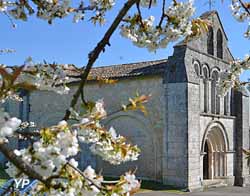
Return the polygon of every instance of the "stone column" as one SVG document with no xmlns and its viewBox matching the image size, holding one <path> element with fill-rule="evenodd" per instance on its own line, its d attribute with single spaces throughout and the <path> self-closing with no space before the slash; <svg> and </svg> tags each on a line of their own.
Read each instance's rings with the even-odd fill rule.
<svg viewBox="0 0 250 196">
<path fill-rule="evenodd" d="M 224 153 L 222 152 L 220 152 L 220 176 L 224 176 Z"/>
<path fill-rule="evenodd" d="M 230 117 L 231 113 L 231 103 L 230 105 L 231 101 L 231 93 L 232 95 L 231 91 L 231 89 L 228 93 L 228 98 L 227 111 L 227 115 L 229 115 Z"/>
<path fill-rule="evenodd" d="M 218 176 L 222 176 L 222 163 L 221 156 L 221 152 L 218 152 Z"/>
<path fill-rule="evenodd" d="M 223 158 L 224 164 L 224 176 L 227 176 L 227 156 L 226 152 L 224 152 L 223 156 L 224 160 Z"/>
<path fill-rule="evenodd" d="M 220 115 L 224 115 L 224 101 L 225 97 L 220 97 Z"/>
<path fill-rule="evenodd" d="M 208 79 L 208 113 L 211 113 L 211 94 L 212 96 L 211 87 L 211 79 Z"/>
<path fill-rule="evenodd" d="M 211 175 L 210 178 L 213 179 L 214 179 L 215 174 L 214 163 L 215 165 L 214 156 L 214 152 L 211 152 L 210 155 L 210 159 L 209 160 L 210 164 L 209 162 L 211 174 L 209 175 Z"/>
<path fill-rule="evenodd" d="M 204 112 L 205 111 L 205 107 L 204 102 L 205 104 L 204 96 L 204 92 L 205 94 L 204 89 L 204 80 L 202 76 L 200 79 L 200 92 L 199 90 L 200 94 L 200 107 L 201 111 L 199 112 Z"/>
<path fill-rule="evenodd" d="M 223 100 L 218 94 L 216 87 L 215 87 L 215 114 L 219 114 L 217 115 L 223 114 L 222 111 L 222 104 L 221 103 Z M 218 82 L 216 82 L 216 86 L 218 85 Z"/>
<path fill-rule="evenodd" d="M 214 177 L 217 177 L 218 175 L 218 152 L 214 152 Z"/>
</svg>

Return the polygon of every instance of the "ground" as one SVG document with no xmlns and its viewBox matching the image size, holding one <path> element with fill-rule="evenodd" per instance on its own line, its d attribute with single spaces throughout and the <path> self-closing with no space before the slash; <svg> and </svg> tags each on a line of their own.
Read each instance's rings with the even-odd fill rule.
<svg viewBox="0 0 250 196">
<path fill-rule="evenodd" d="M 136 194 L 136 196 L 176 196 L 180 195 L 191 196 L 249 196 L 250 194 L 250 186 L 248 187 L 237 187 L 233 186 L 235 187 L 224 187 L 211 189 L 207 190 L 204 192 L 191 192 L 193 193 L 184 192 L 172 193 L 168 191 L 147 191 Z"/>
</svg>

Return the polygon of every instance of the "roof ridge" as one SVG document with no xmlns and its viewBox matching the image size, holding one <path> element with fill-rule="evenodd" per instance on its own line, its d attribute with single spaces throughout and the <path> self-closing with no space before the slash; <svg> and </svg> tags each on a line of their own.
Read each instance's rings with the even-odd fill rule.
<svg viewBox="0 0 250 196">
<path fill-rule="evenodd" d="M 153 60 L 145 61 L 140 61 L 128 63 L 116 64 L 108 65 L 104 65 L 93 67 L 91 68 L 94 69 L 98 68 L 113 67 L 118 66 L 131 65 L 138 64 L 147 63 L 151 63 L 155 62 L 155 63 L 159 62 L 163 62 L 169 60 L 166 58 L 162 59 Z"/>
</svg>

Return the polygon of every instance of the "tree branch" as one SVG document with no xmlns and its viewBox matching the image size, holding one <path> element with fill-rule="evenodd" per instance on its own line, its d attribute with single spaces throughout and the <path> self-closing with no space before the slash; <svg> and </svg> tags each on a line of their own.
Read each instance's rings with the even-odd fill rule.
<svg viewBox="0 0 250 196">
<path fill-rule="evenodd" d="M 42 182 L 48 187 L 50 187 L 50 182 L 48 181 L 46 181 L 46 179 L 38 173 L 21 159 L 20 157 L 15 154 L 13 150 L 9 149 L 7 145 L 4 143 L 0 143 L 0 151 L 4 154 L 6 158 L 12 162 L 16 167 L 28 176 L 32 178 L 36 179 Z"/>
<path fill-rule="evenodd" d="M 248 14 L 250 17 L 250 10 L 246 7 L 245 3 L 241 0 L 239 0 L 239 1 L 241 5 L 245 10 Z"/>
<path fill-rule="evenodd" d="M 123 18 L 127 13 L 130 8 L 137 2 L 140 0 L 128 0 L 124 5 L 122 9 L 121 9 L 113 22 L 107 31 L 104 36 L 94 49 L 94 50 L 89 53 L 88 57 L 89 59 L 87 65 L 85 69 L 81 75 L 81 80 L 77 90 L 73 96 L 70 105 L 71 108 L 74 108 L 77 103 L 78 99 L 82 92 L 82 98 L 84 101 L 84 89 L 83 89 L 90 71 L 90 70 L 101 52 L 102 52 L 105 47 L 105 46 L 109 44 L 109 40 L 112 35 L 117 28 Z M 71 110 L 67 109 L 64 117 L 63 120 L 68 120 L 71 112 L 69 111 Z"/>
<path fill-rule="evenodd" d="M 166 16 L 165 13 L 165 2 L 166 4 L 165 0 L 163 0 L 162 11 L 162 13 L 159 24 L 158 25 L 159 28 L 161 28 L 162 23 L 165 16 Z"/>
<path fill-rule="evenodd" d="M 140 5 L 138 1 L 136 4 L 136 5 L 139 16 L 139 21 L 141 25 L 141 26 L 144 30 L 144 25 L 142 20 L 142 16 L 140 8 Z"/>
<path fill-rule="evenodd" d="M 19 130 L 15 131 L 16 134 L 20 134 L 20 135 L 26 138 L 35 137 L 40 137 L 41 135 L 39 131 L 31 131 L 33 132 L 29 131 L 20 131 Z"/>
<path fill-rule="evenodd" d="M 96 187 L 96 188 L 101 189 L 102 187 L 97 184 L 92 180 L 85 176 L 83 172 L 81 170 L 74 166 L 70 163 L 68 161 L 67 165 L 74 169 L 76 171 L 85 179 Z"/>
</svg>

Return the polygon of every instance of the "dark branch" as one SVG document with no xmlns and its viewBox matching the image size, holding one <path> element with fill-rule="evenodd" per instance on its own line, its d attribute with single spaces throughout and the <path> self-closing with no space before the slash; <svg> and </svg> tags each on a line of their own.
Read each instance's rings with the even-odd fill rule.
<svg viewBox="0 0 250 196">
<path fill-rule="evenodd" d="M 15 131 L 15 133 L 19 134 L 24 137 L 28 138 L 33 137 L 40 137 L 40 135 L 41 135 L 39 131 L 31 131 L 33 132 L 29 131 Z"/>
<path fill-rule="evenodd" d="M 245 3 L 241 0 L 239 0 L 239 1 L 241 5 L 245 10 L 248 14 L 250 17 L 250 10 L 246 7 Z"/>
<path fill-rule="evenodd" d="M 68 161 L 67 165 L 74 169 L 76 171 L 86 180 L 92 184 L 99 189 L 102 189 L 102 187 L 97 184 L 92 180 L 90 179 L 86 176 L 84 174 L 81 170 L 74 166 L 70 163 Z"/>
<path fill-rule="evenodd" d="M 129 0 L 129 1 L 125 3 L 123 7 L 119 12 L 112 24 L 107 31 L 102 39 L 97 45 L 94 49 L 94 50 L 90 52 L 88 56 L 89 58 L 87 65 L 85 69 L 82 73 L 81 76 L 81 80 L 77 90 L 73 96 L 70 106 L 72 108 L 74 108 L 77 103 L 79 96 L 81 95 L 83 100 L 85 100 L 84 97 L 84 89 L 83 89 L 90 71 L 90 70 L 98 57 L 105 47 L 105 46 L 109 44 L 109 40 L 112 35 L 117 28 L 120 23 L 125 15 L 126 15 L 128 11 L 138 0 Z M 63 117 L 64 120 L 68 120 L 70 115 L 70 110 L 66 110 L 66 112 L 64 118 Z M 82 96 L 81 94 L 82 92 Z"/>
<path fill-rule="evenodd" d="M 151 8 L 152 4 L 152 0 L 150 0 L 149 6 L 149 10 Z"/>
<path fill-rule="evenodd" d="M 138 11 L 139 17 L 139 21 L 141 25 L 141 26 L 144 30 L 144 25 L 142 20 L 142 16 L 140 8 L 140 5 L 138 1 L 136 4 L 136 6 Z"/>
<path fill-rule="evenodd" d="M 165 0 L 163 0 L 162 11 L 162 13 L 159 24 L 158 25 L 159 28 L 161 28 L 162 23 L 165 16 L 166 16 L 165 13 L 165 2 L 166 4 Z"/>
<path fill-rule="evenodd" d="M 36 179 L 40 181 L 46 185 L 48 187 L 50 187 L 50 182 L 48 181 L 46 181 L 46 179 L 38 173 L 21 159 L 21 158 L 14 153 L 14 151 L 9 148 L 8 147 L 5 143 L 0 143 L 0 151 L 4 154 L 6 158 L 10 161 L 21 171 L 31 178 Z"/>
</svg>

